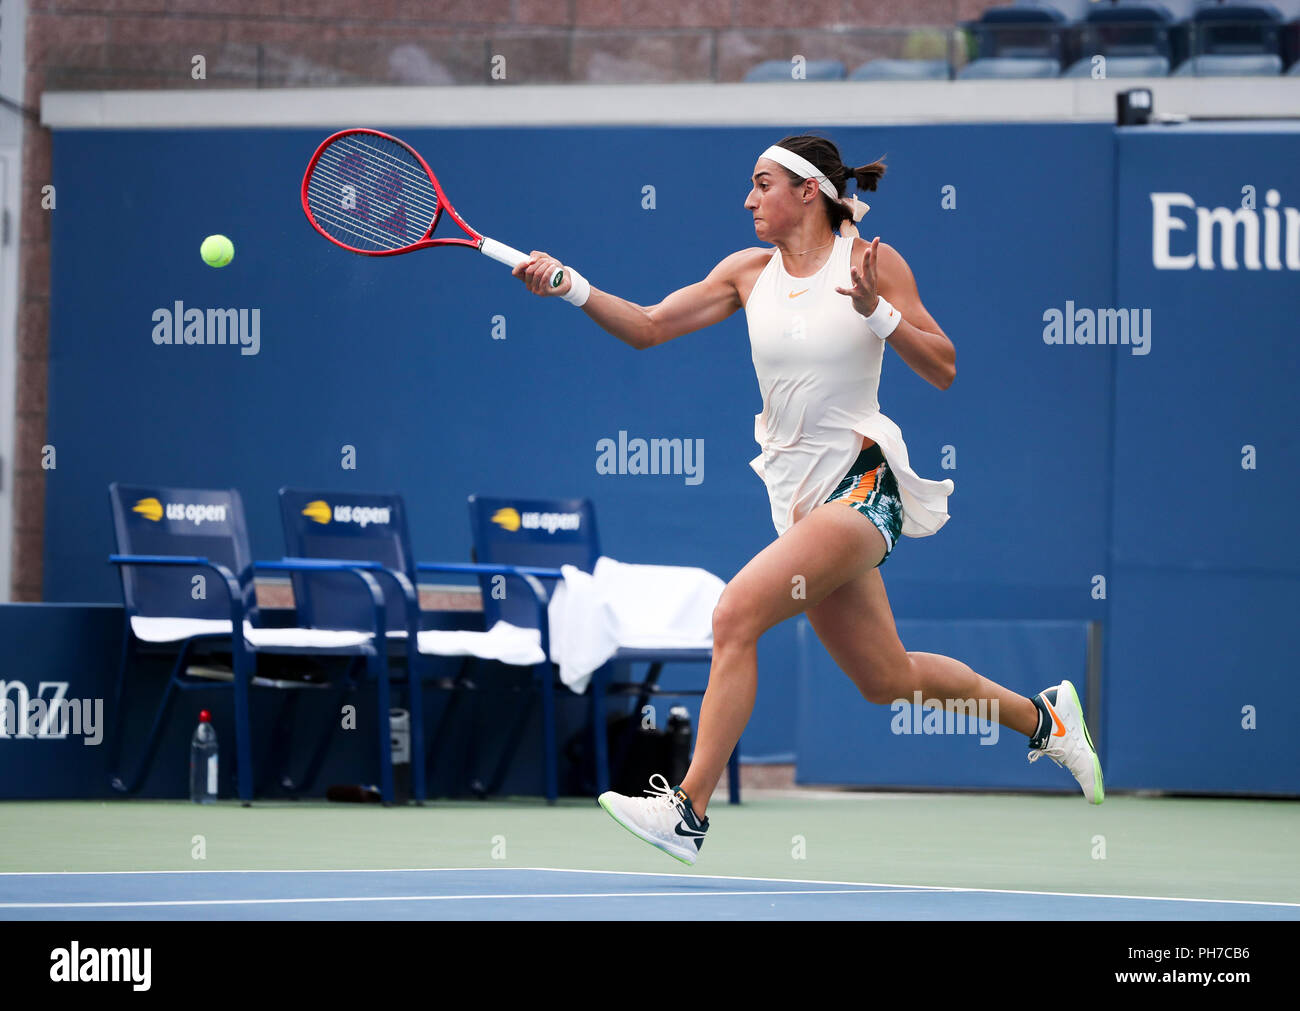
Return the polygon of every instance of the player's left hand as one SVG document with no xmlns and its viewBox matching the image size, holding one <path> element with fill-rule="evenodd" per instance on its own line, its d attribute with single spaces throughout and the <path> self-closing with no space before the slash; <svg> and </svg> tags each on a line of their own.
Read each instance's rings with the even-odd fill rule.
<svg viewBox="0 0 1300 1011">
<path fill-rule="evenodd" d="M 865 250 L 861 266 L 851 265 L 852 288 L 835 287 L 837 292 L 851 297 L 855 311 L 864 316 L 870 316 L 875 309 L 878 301 L 877 274 L 879 236 L 876 236 Z"/>
</svg>

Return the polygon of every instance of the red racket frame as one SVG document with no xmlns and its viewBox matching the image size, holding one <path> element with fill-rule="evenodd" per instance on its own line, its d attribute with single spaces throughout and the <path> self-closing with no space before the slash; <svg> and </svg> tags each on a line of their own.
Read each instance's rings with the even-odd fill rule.
<svg viewBox="0 0 1300 1011">
<path fill-rule="evenodd" d="M 403 254 L 419 249 L 440 246 L 463 246 L 479 250 L 485 237 L 465 222 L 447 198 L 434 173 L 420 154 L 404 141 L 383 132 L 366 128 L 349 128 L 335 133 L 327 138 L 319 145 L 308 164 L 301 188 L 302 207 L 310 223 L 320 234 L 339 247 L 354 253 L 371 256 L 386 256 Z M 367 134 L 392 142 L 406 149 L 421 165 L 435 189 L 437 197 L 437 208 L 432 222 L 419 241 L 392 250 L 365 250 L 350 246 L 331 236 L 314 218 L 308 202 L 308 187 L 317 163 L 326 149 L 340 138 L 354 134 Z M 444 210 L 470 238 L 431 238 Z"/>
</svg>

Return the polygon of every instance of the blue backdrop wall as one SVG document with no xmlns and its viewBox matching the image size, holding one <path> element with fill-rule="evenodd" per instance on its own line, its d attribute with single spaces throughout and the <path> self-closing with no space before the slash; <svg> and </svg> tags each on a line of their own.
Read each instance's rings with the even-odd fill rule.
<svg viewBox="0 0 1300 1011">
<path fill-rule="evenodd" d="M 1189 126 L 1173 132 L 1118 131 L 1116 305 L 1151 306 L 1157 334 L 1150 357 L 1116 356 L 1114 481 L 1111 552 L 1112 594 L 1108 655 L 1107 722 L 1112 741 L 1125 744 L 1111 754 L 1109 774 L 1116 784 L 1171 789 L 1234 790 L 1247 781 L 1260 790 L 1300 793 L 1300 744 L 1290 730 L 1300 718 L 1300 690 L 1295 679 L 1300 632 L 1293 617 L 1300 608 L 1300 541 L 1294 529 L 1300 468 L 1296 396 L 1300 375 L 1300 124 Z M 1207 236 L 1202 212 L 1184 206 L 1171 212 L 1188 227 L 1169 231 L 1169 255 L 1198 260 L 1186 269 L 1154 269 L 1153 194 L 1185 194 L 1200 209 L 1226 208 L 1244 219 L 1230 228 L 1232 255 L 1225 255 L 1224 229 Z M 1276 203 L 1276 240 L 1270 243 L 1269 204 Z M 1270 267 L 1269 244 L 1279 255 Z"/>
<path fill-rule="evenodd" d="M 596 503 L 605 553 L 622 560 L 701 565 L 728 579 L 773 537 L 764 488 L 750 470 L 753 416 L 760 408 L 743 315 L 648 352 L 633 352 L 562 301 L 534 299 L 498 265 L 460 249 L 375 260 L 342 253 L 311 231 L 296 200 L 303 168 L 324 130 L 56 132 L 48 441 L 58 454 L 46 488 L 45 597 L 51 601 L 119 601 L 105 488 L 113 480 L 240 488 L 259 558 L 283 553 L 274 492 L 283 484 L 402 491 L 420 557 L 460 560 L 468 554 L 467 494 L 590 496 Z M 1267 617 L 1297 601 L 1297 551 L 1286 530 L 1298 486 L 1294 426 L 1296 272 L 1153 271 L 1150 191 L 1187 191 L 1202 206 L 1239 203 L 1241 183 L 1278 188 L 1291 205 L 1300 191 L 1295 133 L 1240 133 L 1227 160 L 1220 139 L 1186 130 L 1130 134 L 1101 124 L 840 128 L 828 133 L 856 164 L 885 155 L 890 168 L 862 225 L 908 258 L 926 305 L 957 345 L 958 380 L 940 393 L 888 354 L 881 387 L 881 408 L 903 426 L 919 474 L 955 480 L 951 522 L 937 537 L 904 541 L 882 570 L 899 618 L 1098 620 L 1104 623 L 1110 748 L 1127 733 L 1146 742 L 1108 756 L 1115 782 L 1141 785 L 1174 739 L 1151 734 L 1141 706 L 1160 698 L 1211 699 L 1222 733 L 1255 697 L 1295 707 L 1297 690 L 1280 682 L 1296 636 Z M 452 201 L 476 228 L 523 249 L 542 248 L 582 269 L 595 285 L 646 305 L 701 277 L 728 252 L 756 243 L 744 202 L 756 154 L 789 129 L 531 129 L 398 131 L 432 161 Z M 763 639 L 758 704 L 743 745 L 748 757 L 790 755 L 796 747 L 798 649 L 793 621 Z M 154 345 L 153 313 L 180 300 L 186 307 L 260 309 L 260 349 Z M 1150 307 L 1155 323 L 1150 350 L 1045 343 L 1044 313 L 1073 307 Z M 704 440 L 704 478 L 597 474 L 597 441 L 632 436 Z M 232 236 L 237 256 L 221 271 L 203 266 L 196 247 L 211 232 Z M 1182 637 L 1189 622 L 1220 644 L 1216 653 Z M 1259 445 L 1259 470 L 1241 470 L 1241 444 Z M 853 765 L 852 741 L 838 743 L 842 766 Z M 342 469 L 343 446 L 355 447 L 356 469 Z M 1108 577 L 1106 598 L 1094 595 L 1095 575 Z"/>
</svg>

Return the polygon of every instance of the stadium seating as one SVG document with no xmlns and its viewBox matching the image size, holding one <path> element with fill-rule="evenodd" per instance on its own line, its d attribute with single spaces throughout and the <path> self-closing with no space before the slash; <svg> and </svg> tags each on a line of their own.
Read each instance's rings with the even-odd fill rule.
<svg viewBox="0 0 1300 1011">
<path fill-rule="evenodd" d="M 1281 25 L 1280 32 L 1280 54 L 1285 65 L 1292 68 L 1300 65 L 1300 0 L 1273 0 L 1271 5 L 1278 11 Z"/>
<path fill-rule="evenodd" d="M 250 710 L 252 687 L 287 691 L 322 690 L 322 684 L 257 674 L 257 657 L 262 654 L 349 658 L 345 673 L 336 686 L 340 696 L 352 688 L 357 667 L 363 665 L 378 689 L 378 725 L 382 800 L 391 804 L 395 800 L 388 715 L 390 687 L 385 641 L 385 600 L 378 580 L 363 568 L 316 562 L 253 562 L 241 498 L 237 491 L 112 484 L 110 495 L 118 553 L 109 557 L 119 568 L 125 607 L 124 648 L 115 691 L 115 725 L 110 735 L 109 764 L 112 788 L 128 794 L 139 789 L 148 773 L 178 693 L 198 689 L 231 689 L 234 698 L 235 754 L 239 798 L 248 805 L 255 793 Z M 266 628 L 260 625 L 254 582 L 256 571 L 296 573 L 306 569 L 331 571 L 358 586 L 357 619 L 349 628 L 325 627 Z M 120 775 L 123 720 L 137 657 L 145 652 L 176 656 L 140 760 L 132 774 Z M 229 681 L 209 681 L 191 671 L 191 660 L 228 654 L 232 671 Z M 310 786 L 335 720 L 329 717 L 305 777 L 287 785 L 301 790 Z M 276 739 L 294 705 L 287 701 L 276 722 Z"/>
<path fill-rule="evenodd" d="M 952 66 L 947 60 L 935 59 L 874 59 L 856 68 L 849 74 L 849 80 L 949 80 L 952 76 Z"/>
<path fill-rule="evenodd" d="M 1300 0 L 1279 0 L 1275 3 L 1239 3 L 1216 0 L 1112 0 L 1106 2 L 1022 2 L 986 9 L 978 20 L 962 23 L 974 39 L 977 57 L 955 76 L 962 79 L 999 78 L 1030 78 L 1052 76 L 1043 60 L 1056 60 L 1065 67 L 1062 77 L 1090 77 L 1094 55 L 1105 55 L 1107 77 L 1164 76 L 1172 66 L 1174 75 L 1272 75 L 1300 60 Z"/>
<path fill-rule="evenodd" d="M 1057 77 L 1060 72 L 1060 62 L 1053 58 L 1007 57 L 993 57 L 973 61 L 957 73 L 957 79 L 1004 79 Z"/>
<path fill-rule="evenodd" d="M 1149 55 L 1145 56 L 1107 56 L 1104 65 L 1106 78 L 1161 77 L 1169 75 L 1170 65 L 1168 57 L 1161 55 Z M 1073 64 L 1062 73 L 1061 77 L 1091 77 L 1093 70 L 1093 57 L 1085 56 Z"/>
<path fill-rule="evenodd" d="M 1027 2 L 986 9 L 977 20 L 962 23 L 962 27 L 970 33 L 976 44 L 976 58 L 956 75 L 964 79 L 1005 78 L 1031 78 L 1055 76 L 1060 73 L 1062 63 L 1075 58 L 1070 27 L 1082 13 L 1082 4 L 1064 2 L 1060 5 Z"/>
<path fill-rule="evenodd" d="M 568 564 L 590 573 L 601 555 L 594 506 L 589 500 L 537 500 L 493 498 L 474 495 L 468 501 L 476 562 L 555 569 Z M 712 650 L 656 650 L 623 648 L 602 668 L 595 673 L 589 688 L 594 741 L 596 793 L 608 791 L 611 775 L 609 744 L 606 739 L 606 695 L 636 697 L 634 712 L 641 712 L 653 697 L 703 695 L 703 690 L 669 690 L 657 684 L 664 663 L 711 663 Z M 520 595 L 507 592 L 503 600 L 484 590 L 485 621 L 522 620 Z M 727 764 L 730 803 L 740 803 L 739 741 Z M 525 526 L 521 521 L 523 515 L 577 517 L 576 526 Z M 651 664 L 646 677 L 640 681 L 630 679 L 631 665 L 642 662 Z M 613 758 L 616 763 L 624 742 L 615 741 Z M 543 585 L 552 590 L 553 582 L 542 577 Z"/>
<path fill-rule="evenodd" d="M 791 60 L 768 60 L 752 68 L 745 76 L 745 82 L 772 82 L 798 80 L 793 77 L 794 65 Z M 840 60 L 808 60 L 804 66 L 804 79 L 814 81 L 834 81 L 845 79 L 846 66 Z"/>
<path fill-rule="evenodd" d="M 943 59 L 872 59 L 847 74 L 849 80 L 1025 79 L 1058 76 L 1075 78 L 1093 75 L 1093 56 L 1105 56 L 1107 78 L 1178 76 L 1273 75 L 1300 63 L 1300 0 L 1248 3 L 1219 0 L 1020 0 L 984 10 L 978 19 L 959 23 L 974 42 L 974 59 L 955 73 L 952 64 Z M 790 80 L 792 64 L 786 60 L 769 60 L 751 69 L 745 81 Z M 835 60 L 809 60 L 806 65 L 807 80 L 839 80 L 845 77 L 843 64 Z"/>
<path fill-rule="evenodd" d="M 1187 24 L 1186 58 L 1174 71 L 1174 76 L 1255 76 L 1280 74 L 1282 69 L 1283 20 L 1290 20 L 1275 5 L 1208 2 L 1197 4 Z"/>
<path fill-rule="evenodd" d="M 1254 54 L 1207 54 L 1191 57 L 1185 61 L 1173 72 L 1173 76 L 1260 76 L 1279 75 L 1282 70 L 1281 57 L 1274 53 Z"/>
<path fill-rule="evenodd" d="M 1111 76 L 1109 64 L 1115 57 L 1136 57 L 1163 56 L 1167 63 L 1173 57 L 1175 26 L 1180 19 L 1159 3 L 1133 2 L 1099 4 L 1089 11 L 1079 30 L 1079 47 L 1084 60 L 1096 55 L 1106 56 L 1108 62 L 1107 75 Z"/>
</svg>

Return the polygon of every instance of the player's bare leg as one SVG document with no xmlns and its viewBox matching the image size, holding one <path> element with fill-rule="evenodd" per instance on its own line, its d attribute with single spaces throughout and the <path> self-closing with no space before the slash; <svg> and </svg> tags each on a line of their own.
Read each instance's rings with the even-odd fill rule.
<svg viewBox="0 0 1300 1011">
<path fill-rule="evenodd" d="M 924 699 L 935 699 L 946 705 L 958 700 L 974 700 L 997 704 L 992 714 L 1000 724 L 1030 737 L 1030 762 L 1044 755 L 1073 773 L 1088 801 L 1098 805 L 1104 798 L 1102 770 L 1086 726 L 1076 690 L 1067 679 L 1029 699 L 981 675 L 959 660 L 937 654 L 906 651 L 897 635 L 895 623 L 879 569 L 872 569 L 845 583 L 808 611 L 809 621 L 834 660 L 869 702 L 887 705 L 898 699 L 911 701 L 918 690 Z"/>
<path fill-rule="evenodd" d="M 938 654 L 907 651 L 901 643 L 879 568 L 870 570 L 845 583 L 807 612 L 810 623 L 830 655 L 868 701 L 885 706 L 898 699 L 911 700 L 918 689 L 924 698 L 997 701 L 996 716 L 1000 724 L 1030 737 L 1038 725 L 1038 711 L 1031 700 L 983 676 L 959 660 Z"/>
<path fill-rule="evenodd" d="M 686 863 L 693 863 L 707 827 L 703 820 L 708 800 L 752 712 L 756 692 L 758 639 L 766 630 L 823 599 L 837 587 L 876 565 L 886 549 L 883 538 L 869 522 L 849 508 L 834 503 L 818 507 L 750 561 L 725 588 L 713 615 L 714 648 L 708 686 L 701 707 L 695 747 L 690 768 L 680 787 L 686 798 L 676 797 L 666 781 L 651 798 L 629 798 L 613 793 L 602 794 L 601 805 L 627 829 Z"/>
</svg>

